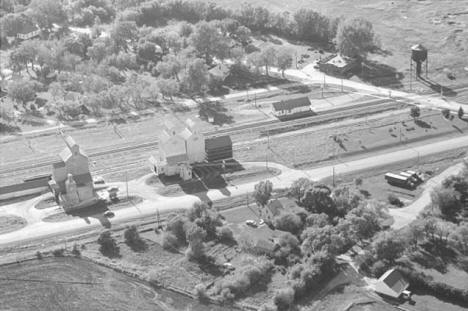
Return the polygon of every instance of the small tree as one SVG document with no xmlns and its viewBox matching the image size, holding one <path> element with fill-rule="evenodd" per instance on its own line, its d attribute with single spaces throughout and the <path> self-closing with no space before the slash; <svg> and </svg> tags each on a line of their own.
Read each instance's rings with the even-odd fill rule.
<svg viewBox="0 0 468 311">
<path fill-rule="evenodd" d="M 284 79 L 284 74 L 285 70 L 291 67 L 293 61 L 292 54 L 291 50 L 287 49 L 280 49 L 277 56 L 277 65 L 280 70 L 281 68 L 282 76 Z"/>
<path fill-rule="evenodd" d="M 108 230 L 101 233 L 97 241 L 97 242 L 100 246 L 99 251 L 104 255 L 110 257 L 118 257 L 120 254 L 120 249 L 117 244 L 115 240 L 112 236 L 110 231 Z"/>
<path fill-rule="evenodd" d="M 166 232 L 167 233 L 164 233 L 162 240 L 162 245 L 164 249 L 173 252 L 177 252 L 178 248 L 178 242 L 177 238 L 174 234 Z"/>
<path fill-rule="evenodd" d="M 254 186 L 254 196 L 255 200 L 259 206 L 263 207 L 267 204 L 271 197 L 271 194 L 273 189 L 273 185 L 271 181 L 267 180 L 266 181 L 262 181 L 258 183 Z"/>
<path fill-rule="evenodd" d="M 443 117 L 447 119 L 450 117 L 450 110 L 446 108 L 444 110 L 443 108 L 441 112 L 443 116 Z"/>
<path fill-rule="evenodd" d="M 289 287 L 288 287 L 278 290 L 279 291 L 275 294 L 274 301 L 275 305 L 277 306 L 278 310 L 289 310 L 289 308 L 293 305 L 295 292 L 293 288 Z"/>
<path fill-rule="evenodd" d="M 81 252 L 77 244 L 74 244 L 73 246 L 72 253 L 74 256 L 79 257 L 81 254 Z"/>
<path fill-rule="evenodd" d="M 345 20 L 341 21 L 338 27 L 336 40 L 338 49 L 341 54 L 352 57 L 358 57 L 365 58 L 368 52 L 369 52 L 375 47 L 376 43 L 375 36 L 372 24 L 367 20 L 360 18 Z"/>
<path fill-rule="evenodd" d="M 420 110 L 419 106 L 413 106 L 412 108 L 411 106 L 410 112 L 410 116 L 414 119 L 416 119 L 420 117 Z"/>
<path fill-rule="evenodd" d="M 458 116 L 461 120 L 464 116 L 464 111 L 462 107 L 460 105 L 458 112 Z"/>
<path fill-rule="evenodd" d="M 25 108 L 26 103 L 30 101 L 34 100 L 36 94 L 35 90 L 35 86 L 34 82 L 30 80 L 23 79 L 21 80 L 12 81 L 8 86 L 8 96 L 15 101 L 22 104 Z"/>
<path fill-rule="evenodd" d="M 124 231 L 124 236 L 125 242 L 128 246 L 134 250 L 141 250 L 145 248 L 145 243 L 140 236 L 136 226 L 134 225 L 133 225 L 129 227 Z"/>
</svg>

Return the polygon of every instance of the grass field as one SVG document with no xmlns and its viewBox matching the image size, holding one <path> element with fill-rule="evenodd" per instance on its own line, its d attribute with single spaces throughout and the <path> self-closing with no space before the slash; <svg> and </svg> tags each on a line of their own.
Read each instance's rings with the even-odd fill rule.
<svg viewBox="0 0 468 311">
<path fill-rule="evenodd" d="M 85 260 L 72 258 L 48 258 L 41 260 L 36 260 L 12 265 L 0 266 L 0 305 L 3 310 L 38 310 L 43 311 L 66 310 L 78 310 L 89 311 L 112 310 L 127 311 L 132 310 L 153 311 L 184 310 L 189 307 L 195 311 L 203 311 L 208 310 L 217 311 L 226 310 L 213 306 L 201 305 L 186 297 L 163 290 L 155 290 L 146 284 L 107 268 L 89 262 Z"/>
<path fill-rule="evenodd" d="M 223 7 L 240 8 L 246 3 L 263 6 L 278 12 L 294 12 L 302 8 L 312 9 L 332 17 L 361 17 L 370 20 L 381 43 L 382 49 L 381 53 L 369 55 L 369 58 L 381 65 L 383 73 L 397 71 L 405 75 L 402 81 L 396 81 L 391 76 L 389 80 L 394 82 L 396 87 L 409 86 L 409 68 L 410 46 L 421 43 L 429 49 L 429 78 L 436 83 L 446 85 L 468 83 L 468 71 L 464 69 L 468 64 L 467 52 L 468 48 L 468 13 L 456 15 L 454 14 L 467 12 L 468 2 L 464 0 L 446 0 L 442 1 L 420 0 L 396 0 L 392 1 L 380 0 L 362 0 L 358 1 L 340 0 L 291 0 L 286 2 L 279 0 L 251 0 L 241 1 L 219 0 L 215 3 Z M 447 72 L 453 72 L 458 79 L 452 81 L 447 78 Z M 418 84 L 416 88 L 429 89 L 426 85 Z"/>
<path fill-rule="evenodd" d="M 243 144 L 241 148 L 235 151 L 234 157 L 240 161 L 266 161 L 268 154 L 268 160 L 288 166 L 305 167 L 311 167 L 319 162 L 337 157 L 339 162 L 341 157 L 392 147 L 403 146 L 407 143 L 443 135 L 446 137 L 464 135 L 468 128 L 468 122 L 456 118 L 449 120 L 443 118 L 440 112 L 423 110 L 419 120 L 412 120 L 407 113 L 394 114 L 383 119 L 370 120 L 340 127 L 330 128 L 315 131 L 291 132 L 286 135 L 276 136 L 271 136 L 269 140 L 265 137 L 256 140 L 251 143 Z"/>
<path fill-rule="evenodd" d="M 24 218 L 12 215 L 3 215 L 1 216 L 0 217 L 0 234 L 4 234 L 10 232 L 15 231 L 22 228 L 26 226 L 27 222 Z"/>
</svg>

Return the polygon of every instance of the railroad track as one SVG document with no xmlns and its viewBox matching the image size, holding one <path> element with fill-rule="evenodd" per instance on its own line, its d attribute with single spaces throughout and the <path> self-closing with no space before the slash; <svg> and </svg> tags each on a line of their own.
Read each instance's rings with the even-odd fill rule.
<svg viewBox="0 0 468 311">
<path fill-rule="evenodd" d="M 274 120 L 270 120 L 219 129 L 203 133 L 207 137 L 212 137 L 222 135 L 237 135 L 254 131 L 260 134 L 271 131 L 271 134 L 278 130 L 289 131 L 322 123 L 329 121 L 342 119 L 359 115 L 376 113 L 382 111 L 396 109 L 405 105 L 389 99 L 376 99 L 354 105 L 333 109 L 313 116 L 285 121 Z M 132 163 L 143 161 L 158 144 L 157 139 L 153 139 L 146 142 L 131 142 L 114 147 L 91 149 L 88 155 L 92 162 L 100 163 L 99 167 L 91 168 L 92 171 L 100 174 L 108 174 L 107 171 L 115 172 L 111 166 L 122 167 L 123 159 L 130 156 Z M 37 175 L 48 171 L 47 167 L 56 161 L 56 157 L 45 157 L 36 162 L 29 161 L 17 162 L 0 169 L 0 174 L 1 178 L 12 178 L 12 177 Z"/>
</svg>

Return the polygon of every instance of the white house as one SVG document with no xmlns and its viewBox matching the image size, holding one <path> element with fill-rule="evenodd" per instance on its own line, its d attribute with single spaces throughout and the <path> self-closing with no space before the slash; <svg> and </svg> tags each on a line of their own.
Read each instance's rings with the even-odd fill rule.
<svg viewBox="0 0 468 311">
<path fill-rule="evenodd" d="M 281 118 L 286 118 L 291 117 L 298 114 L 306 114 L 312 112 L 311 107 L 311 103 L 308 97 L 304 95 L 304 97 L 295 98 L 273 103 L 273 113 L 276 117 Z"/>
</svg>

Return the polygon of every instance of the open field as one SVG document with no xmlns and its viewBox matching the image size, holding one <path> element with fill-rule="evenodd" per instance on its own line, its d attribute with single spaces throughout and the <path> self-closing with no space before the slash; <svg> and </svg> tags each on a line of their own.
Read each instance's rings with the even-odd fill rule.
<svg viewBox="0 0 468 311">
<path fill-rule="evenodd" d="M 241 148 L 235 150 L 234 157 L 240 161 L 263 161 L 267 160 L 280 163 L 287 166 L 306 167 L 312 166 L 318 162 L 335 158 L 339 161 L 341 157 L 393 147 L 416 141 L 444 135 L 446 137 L 461 135 L 468 129 L 468 122 L 455 118 L 451 121 L 443 118 L 440 112 L 423 110 L 419 120 L 413 120 L 406 113 L 396 114 L 380 120 L 371 120 L 337 128 L 329 128 L 323 130 L 297 133 L 293 132 L 277 137 L 272 136 L 268 139 L 264 137 L 256 140 L 249 144 L 243 144 Z"/>
<path fill-rule="evenodd" d="M 468 48 L 468 15 L 467 10 L 468 2 L 464 0 L 448 0 L 442 1 L 418 0 L 397 0 L 393 1 L 375 0 L 363 0 L 359 1 L 337 0 L 324 1 L 320 0 L 293 0 L 286 2 L 278 0 L 250 0 L 237 2 L 228 0 L 217 0 L 217 4 L 223 7 L 240 8 L 245 3 L 264 6 L 274 11 L 281 12 L 287 11 L 294 12 L 302 8 L 306 8 L 316 10 L 328 16 L 339 17 L 362 17 L 372 22 L 376 34 L 381 42 L 381 52 L 369 56 L 370 60 L 375 61 L 381 77 L 370 77 L 364 80 L 372 79 L 377 84 L 390 84 L 394 87 L 402 87 L 409 88 L 409 51 L 411 46 L 420 43 L 426 46 L 429 51 L 429 78 L 432 82 L 447 86 L 468 83 L 468 72 L 464 68 L 468 66 L 468 60 L 466 56 Z M 453 72 L 458 79 L 452 81 L 447 78 L 447 72 Z M 431 89 L 426 85 L 418 82 L 416 88 L 424 90 Z M 395 79 L 395 72 L 403 73 L 404 79 Z"/>
<path fill-rule="evenodd" d="M 2 278 L 0 282 L 0 303 L 3 308 L 15 310 L 41 310 L 45 311 L 62 310 L 81 310 L 86 311 L 97 310 L 154 310 L 159 311 L 174 310 L 183 310 L 191 305 L 192 310 L 201 311 L 222 309 L 212 306 L 201 305 L 186 297 L 163 290 L 155 290 L 146 284 L 107 268 L 89 262 L 85 260 L 72 258 L 47 258 L 39 261 L 35 260 L 19 264 L 0 266 Z"/>
<path fill-rule="evenodd" d="M 24 218 L 12 215 L 1 215 L 0 218 L 0 234 L 3 234 L 18 230 L 26 226 L 27 222 Z"/>
</svg>

